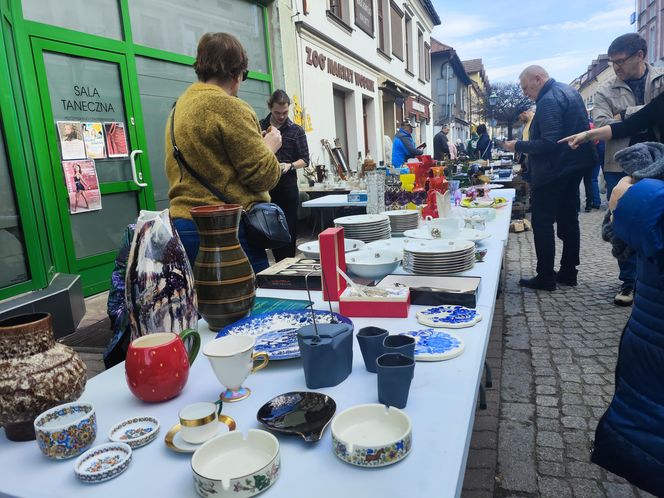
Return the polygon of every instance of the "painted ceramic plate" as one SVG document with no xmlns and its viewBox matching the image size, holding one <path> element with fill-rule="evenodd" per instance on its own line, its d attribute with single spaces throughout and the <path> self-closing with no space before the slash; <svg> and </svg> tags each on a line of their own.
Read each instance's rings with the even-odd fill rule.
<svg viewBox="0 0 664 498">
<path fill-rule="evenodd" d="M 181 424 L 178 423 L 171 427 L 164 439 L 166 446 L 173 451 L 179 453 L 194 453 L 203 443 L 196 444 L 185 441 L 181 436 Z M 218 415 L 219 426 L 218 431 L 213 438 L 236 429 L 236 422 L 230 417 L 223 414 Z"/>
<path fill-rule="evenodd" d="M 305 257 L 310 258 L 317 260 L 320 259 L 320 251 L 319 242 L 317 240 L 304 243 L 299 245 L 298 248 L 304 255 Z M 365 245 L 362 241 L 348 238 L 344 240 L 344 248 L 346 253 L 354 251 L 360 249 Z"/>
<path fill-rule="evenodd" d="M 312 324 L 312 315 L 310 310 L 301 310 L 299 311 L 279 311 L 266 313 L 248 317 L 238 321 L 220 330 L 216 337 L 222 337 L 228 335 L 248 335 L 256 337 L 256 350 L 267 352 L 270 360 L 282 360 L 300 357 L 296 331 L 301 327 Z M 352 321 L 340 314 L 327 311 L 315 310 L 316 322 L 321 324 L 326 323 L 346 323 L 352 325 Z"/>
<path fill-rule="evenodd" d="M 456 357 L 463 353 L 464 349 L 464 344 L 463 340 L 452 334 L 430 328 L 422 330 L 408 332 L 401 334 L 414 337 L 416 339 L 415 356 L 415 361 L 439 361 L 448 360 Z"/>
<path fill-rule="evenodd" d="M 482 316 L 477 310 L 455 305 L 441 305 L 417 312 L 416 317 L 419 323 L 429 327 L 462 328 L 471 327 L 481 320 Z"/>
<path fill-rule="evenodd" d="M 133 449 L 139 448 L 152 442 L 158 434 L 160 426 L 159 421 L 153 417 L 146 416 L 142 417 L 136 417 L 127 419 L 114 426 L 109 433 L 109 439 L 114 442 L 119 443 L 126 443 Z"/>
<path fill-rule="evenodd" d="M 462 199 L 460 205 L 466 208 L 500 208 L 504 206 L 508 203 L 507 199 L 503 197 L 496 197 L 492 199 L 486 199 L 482 198 L 474 200 L 467 198 Z"/>
<path fill-rule="evenodd" d="M 104 444 L 91 448 L 81 455 L 75 462 L 74 469 L 76 476 L 82 481 L 89 483 L 97 483 L 109 480 L 117 476 L 126 470 L 132 458 L 132 449 L 128 444 L 112 442 Z"/>
</svg>

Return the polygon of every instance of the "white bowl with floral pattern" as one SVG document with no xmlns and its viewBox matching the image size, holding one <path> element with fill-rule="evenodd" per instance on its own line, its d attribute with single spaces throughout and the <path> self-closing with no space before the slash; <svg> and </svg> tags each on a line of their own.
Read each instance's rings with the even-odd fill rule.
<svg viewBox="0 0 664 498">
<path fill-rule="evenodd" d="M 97 435 L 97 424 L 95 411 L 92 403 L 78 402 L 71 402 L 54 407 L 40 414 L 34 421 L 34 427 L 38 445 L 43 454 L 50 458 L 57 459 L 65 459 L 80 455 L 91 446 Z"/>
<path fill-rule="evenodd" d="M 276 437 L 268 432 L 256 429 L 249 429 L 246 435 L 238 431 L 226 433 L 209 440 L 199 447 L 192 457 L 191 463 L 196 491 L 203 497 L 213 495 L 221 497 L 248 498 L 256 495 L 269 488 L 278 479 L 280 472 L 280 460 L 279 443 Z"/>
<path fill-rule="evenodd" d="M 396 463 L 404 458 L 409 454 L 412 444 L 412 429 L 410 420 L 406 413 L 394 407 L 388 407 L 382 404 L 365 404 L 352 407 L 338 414 L 332 422 L 331 428 L 333 444 L 333 450 L 336 456 L 348 463 L 363 467 L 381 467 Z"/>
</svg>

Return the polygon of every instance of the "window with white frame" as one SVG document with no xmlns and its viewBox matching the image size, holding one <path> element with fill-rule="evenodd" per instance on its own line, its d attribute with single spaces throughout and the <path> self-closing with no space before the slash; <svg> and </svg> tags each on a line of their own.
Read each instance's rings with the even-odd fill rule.
<svg viewBox="0 0 664 498">
<path fill-rule="evenodd" d="M 424 54 L 425 59 L 425 80 L 426 82 L 430 82 L 431 78 L 431 57 L 430 53 L 431 53 L 430 45 L 427 43 L 424 44 L 425 50 L 424 49 L 425 55 Z"/>
<path fill-rule="evenodd" d="M 418 76 L 420 80 L 424 81 L 425 77 L 425 53 L 424 40 L 424 36 L 422 31 L 418 29 Z"/>
<path fill-rule="evenodd" d="M 346 23 L 346 24 L 350 24 L 350 0 L 330 0 L 329 5 L 329 12 Z"/>
<path fill-rule="evenodd" d="M 381 51 L 386 54 L 389 54 L 390 50 L 390 0 L 378 0 L 377 3 L 378 29 L 378 46 Z"/>
<path fill-rule="evenodd" d="M 391 38 L 391 49 L 393 55 L 402 61 L 404 60 L 403 37 L 403 20 L 404 14 L 394 2 L 390 2 Z"/>
<path fill-rule="evenodd" d="M 406 14 L 405 19 L 405 44 L 406 68 L 409 73 L 414 74 L 414 58 L 412 24 L 412 18 Z"/>
<path fill-rule="evenodd" d="M 656 38 L 656 23 L 652 23 L 650 27 L 649 34 L 648 50 L 649 52 L 649 63 L 654 64 L 656 60 L 655 58 Z"/>
</svg>

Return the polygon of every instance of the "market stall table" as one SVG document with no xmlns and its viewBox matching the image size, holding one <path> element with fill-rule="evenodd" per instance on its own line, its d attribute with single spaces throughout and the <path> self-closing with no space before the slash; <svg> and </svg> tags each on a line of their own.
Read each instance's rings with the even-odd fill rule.
<svg viewBox="0 0 664 498">
<path fill-rule="evenodd" d="M 325 226 L 325 210 L 330 209 L 334 214 L 334 209 L 340 207 L 361 207 L 366 208 L 367 204 L 367 201 L 355 202 L 348 202 L 348 195 L 344 194 L 334 194 L 332 195 L 327 195 L 306 201 L 302 203 L 302 207 L 305 207 L 313 209 L 319 209 L 320 217 L 320 229 L 323 230 Z"/>
<path fill-rule="evenodd" d="M 282 472 L 275 484 L 261 495 L 267 497 L 315 496 L 321 498 L 368 496 L 386 496 L 449 497 L 460 496 L 473 425 L 478 389 L 490 333 L 499 278 L 510 207 L 498 209 L 496 220 L 486 225 L 495 237 L 489 238 L 487 259 L 463 275 L 482 276 L 478 309 L 484 319 L 472 327 L 451 331 L 465 342 L 465 353 L 449 361 L 417 363 L 407 406 L 404 410 L 411 419 L 413 430 L 413 446 L 410 454 L 398 464 L 380 468 L 359 468 L 341 461 L 333 454 L 329 426 L 319 443 L 306 443 L 299 437 L 277 435 L 280 443 Z M 190 464 L 190 455 L 174 453 L 164 445 L 163 438 L 170 427 L 177 423 L 179 409 L 190 403 L 217 399 L 222 389 L 205 357 L 201 353 L 192 367 L 185 390 L 174 399 L 158 404 L 144 404 L 131 394 L 126 384 L 123 363 L 89 380 L 81 399 L 94 404 L 98 419 L 97 445 L 106 442 L 110 428 L 121 420 L 134 416 L 152 415 L 161 421 L 161 433 L 155 442 L 134 451 L 128 470 L 113 480 L 100 484 L 85 484 L 77 480 L 73 470 L 74 460 L 52 461 L 42 455 L 35 442 L 10 442 L 0 430 L 0 464 L 3 470 L 0 493 L 24 497 L 69 497 L 82 496 L 109 497 L 128 496 L 196 497 Z M 245 401 L 224 404 L 223 413 L 234 418 L 240 431 L 262 427 L 256 420 L 256 412 L 268 400 L 281 393 L 306 389 L 301 359 L 271 362 L 266 369 L 251 375 L 244 384 L 253 391 Z M 377 402 L 376 376 L 366 371 L 358 345 L 354 339 L 353 371 L 347 380 L 337 386 L 317 390 L 335 398 L 338 413 L 354 405 Z M 415 313 L 424 307 L 412 306 L 407 319 L 353 318 L 356 333 L 363 326 L 379 326 L 395 333 L 427 328 L 417 323 Z M 306 299 L 306 292 L 259 289 L 259 296 Z M 216 337 L 201 319 L 199 328 L 203 344 Z M 319 291 L 312 294 L 316 309 L 327 310 Z M 333 303 L 333 310 L 338 311 L 338 303 Z"/>
</svg>

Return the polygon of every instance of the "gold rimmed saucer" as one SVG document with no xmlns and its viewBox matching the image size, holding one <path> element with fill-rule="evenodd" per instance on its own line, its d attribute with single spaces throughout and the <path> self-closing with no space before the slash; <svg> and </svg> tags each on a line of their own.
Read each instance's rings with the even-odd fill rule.
<svg viewBox="0 0 664 498">
<path fill-rule="evenodd" d="M 197 444 L 185 442 L 180 436 L 181 424 L 177 423 L 166 433 L 164 440 L 165 444 L 173 451 L 181 453 L 192 453 L 204 443 Z M 229 416 L 221 414 L 218 417 L 218 421 L 227 426 L 229 432 L 236 430 L 236 422 Z"/>
</svg>

